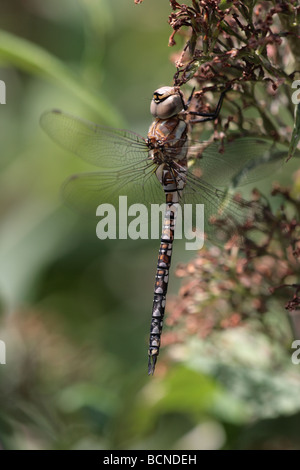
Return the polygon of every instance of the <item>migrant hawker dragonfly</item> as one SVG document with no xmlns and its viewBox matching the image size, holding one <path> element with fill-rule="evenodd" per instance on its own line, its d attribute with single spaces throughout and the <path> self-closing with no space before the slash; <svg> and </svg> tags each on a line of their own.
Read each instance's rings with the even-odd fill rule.
<svg viewBox="0 0 300 470">
<path fill-rule="evenodd" d="M 188 112 L 191 97 L 186 104 L 179 88 L 165 86 L 154 91 L 150 109 L 154 118 L 146 139 L 131 131 L 108 128 L 85 121 L 58 110 L 46 112 L 41 116 L 41 126 L 51 138 L 65 148 L 90 163 L 101 167 L 101 171 L 75 175 L 69 178 L 63 186 L 63 198 L 76 209 L 95 216 L 97 207 L 103 203 L 116 203 L 119 195 L 128 196 L 128 203 L 160 204 L 166 201 L 165 220 L 163 224 L 155 282 L 148 354 L 148 375 L 153 374 L 159 353 L 174 235 L 176 214 L 179 205 L 204 203 L 205 232 L 209 238 L 215 239 L 216 231 L 212 221 L 212 216 L 220 216 L 230 224 L 233 230 L 253 217 L 253 205 L 219 188 L 236 187 L 267 175 L 270 170 L 270 161 L 281 162 L 285 153 L 284 149 L 276 148 L 269 140 L 256 138 L 240 138 L 225 144 L 225 150 L 221 155 L 218 142 L 207 142 L 194 144 L 188 140 L 188 125 L 185 117 L 190 113 L 197 123 L 217 119 L 225 92 L 222 93 L 216 109 L 213 113 Z M 259 207 L 254 212 L 259 215 Z"/>
</svg>

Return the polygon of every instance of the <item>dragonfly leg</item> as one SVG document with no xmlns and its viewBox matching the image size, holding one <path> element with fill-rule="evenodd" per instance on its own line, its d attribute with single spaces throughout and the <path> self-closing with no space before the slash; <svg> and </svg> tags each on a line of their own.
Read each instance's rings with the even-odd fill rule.
<svg viewBox="0 0 300 470">
<path fill-rule="evenodd" d="M 205 117 L 207 118 L 199 119 L 192 119 L 188 122 L 195 124 L 193 123 L 200 123 L 214 120 L 217 118 L 209 117 Z"/>
<path fill-rule="evenodd" d="M 200 116 L 204 118 L 202 119 L 196 119 L 189 121 L 193 123 L 200 122 L 204 122 L 214 120 L 218 117 L 222 106 L 223 100 L 225 95 L 228 90 L 228 88 L 221 92 L 221 94 L 218 103 L 214 112 L 210 113 L 203 113 L 196 111 L 190 111 L 189 114 L 191 115 Z"/>
<path fill-rule="evenodd" d="M 185 110 L 187 110 L 191 102 L 193 96 L 194 94 L 195 88 L 195 86 L 192 90 L 191 94 L 186 103 L 184 107 Z"/>
</svg>

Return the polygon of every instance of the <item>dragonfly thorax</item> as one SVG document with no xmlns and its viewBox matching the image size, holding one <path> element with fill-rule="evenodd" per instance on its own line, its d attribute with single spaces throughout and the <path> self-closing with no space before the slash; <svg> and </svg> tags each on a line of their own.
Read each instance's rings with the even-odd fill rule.
<svg viewBox="0 0 300 470">
<path fill-rule="evenodd" d="M 149 129 L 147 140 L 147 144 L 151 152 L 151 157 L 155 163 L 161 163 L 185 159 L 187 152 L 187 146 L 185 145 L 187 141 L 187 123 L 177 116 L 173 117 L 165 120 L 159 119 L 154 120 Z"/>
</svg>

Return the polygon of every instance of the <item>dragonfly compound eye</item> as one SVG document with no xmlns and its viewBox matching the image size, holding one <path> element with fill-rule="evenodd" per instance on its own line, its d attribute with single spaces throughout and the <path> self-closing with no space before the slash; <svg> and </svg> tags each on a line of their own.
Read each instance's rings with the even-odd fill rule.
<svg viewBox="0 0 300 470">
<path fill-rule="evenodd" d="M 160 119 L 167 119 L 178 114 L 183 108 L 183 102 L 182 97 L 177 87 L 170 87 L 166 86 L 158 89 L 153 93 L 153 97 L 151 102 L 150 111 L 153 116 Z"/>
</svg>

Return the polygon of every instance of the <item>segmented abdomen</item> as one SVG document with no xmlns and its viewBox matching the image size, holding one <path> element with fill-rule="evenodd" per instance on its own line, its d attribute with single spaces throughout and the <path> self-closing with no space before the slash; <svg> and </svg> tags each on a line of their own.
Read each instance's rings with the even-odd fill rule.
<svg viewBox="0 0 300 470">
<path fill-rule="evenodd" d="M 149 358 L 148 363 L 148 373 L 149 375 L 154 373 L 156 361 L 159 353 L 166 299 L 168 285 L 170 264 L 171 264 L 172 248 L 174 238 L 177 208 L 178 204 L 168 203 L 167 202 L 161 240 L 158 259 L 154 291 L 154 295 L 150 333 L 149 347 L 148 354 Z"/>
</svg>

